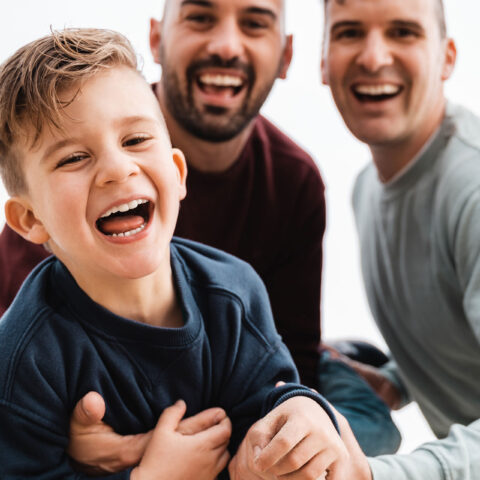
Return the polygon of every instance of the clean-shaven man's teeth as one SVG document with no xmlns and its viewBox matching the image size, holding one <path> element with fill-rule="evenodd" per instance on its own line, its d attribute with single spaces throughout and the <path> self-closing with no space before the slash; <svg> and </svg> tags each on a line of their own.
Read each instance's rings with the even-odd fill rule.
<svg viewBox="0 0 480 480">
<path fill-rule="evenodd" d="M 205 74 L 200 76 L 200 80 L 203 84 L 207 85 L 211 85 L 221 87 L 237 87 L 242 86 L 243 82 L 241 78 L 237 76 L 225 75 L 221 75 Z"/>
<path fill-rule="evenodd" d="M 360 94 L 373 96 L 380 95 L 390 95 L 398 93 L 400 87 L 395 85 L 389 84 L 382 85 L 360 85 L 355 87 L 355 92 Z"/>
<path fill-rule="evenodd" d="M 144 224 L 137 228 L 132 230 L 120 233 L 114 233 L 110 236 L 115 237 L 127 237 L 135 234 L 140 232 L 141 231 L 146 227 L 146 223 L 144 223 Z"/>
<path fill-rule="evenodd" d="M 127 203 L 121 204 L 110 209 L 101 216 L 101 218 L 104 218 L 118 212 L 126 212 L 130 210 L 134 209 L 138 207 L 138 205 L 144 204 L 148 202 L 148 200 L 144 199 L 140 199 L 136 200 L 133 200 Z"/>
</svg>

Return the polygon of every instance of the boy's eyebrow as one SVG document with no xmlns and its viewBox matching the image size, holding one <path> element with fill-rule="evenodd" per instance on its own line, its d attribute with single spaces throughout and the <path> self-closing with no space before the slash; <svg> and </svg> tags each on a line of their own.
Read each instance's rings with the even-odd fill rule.
<svg viewBox="0 0 480 480">
<path fill-rule="evenodd" d="M 69 138 L 67 139 L 63 139 L 56 142 L 49 146 L 44 153 L 41 160 L 43 162 L 47 160 L 54 152 L 60 149 L 68 146 L 75 143 L 74 139 Z"/>
<path fill-rule="evenodd" d="M 146 115 L 132 115 L 130 116 L 122 117 L 115 121 L 115 124 L 119 126 L 127 124 L 131 124 L 143 121 L 144 122 L 154 123 L 154 122 L 158 121 L 158 119 L 154 117 Z"/>
</svg>

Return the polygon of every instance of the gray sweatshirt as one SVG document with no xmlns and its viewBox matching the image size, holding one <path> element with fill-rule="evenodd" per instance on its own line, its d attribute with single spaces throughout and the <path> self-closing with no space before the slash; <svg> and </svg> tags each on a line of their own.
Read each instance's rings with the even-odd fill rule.
<svg viewBox="0 0 480 480">
<path fill-rule="evenodd" d="M 441 439 L 424 445 L 409 455 L 388 455 L 369 460 L 375 480 L 480 480 L 480 362 L 480 119 L 465 109 L 449 104 L 441 128 L 414 161 L 398 176 L 384 184 L 379 181 L 375 167 L 371 164 L 359 175 L 354 189 L 353 202 L 360 242 L 362 271 L 371 310 L 396 362 L 389 366 L 390 373 L 401 381 L 411 397 L 416 400 L 435 434 Z"/>
</svg>

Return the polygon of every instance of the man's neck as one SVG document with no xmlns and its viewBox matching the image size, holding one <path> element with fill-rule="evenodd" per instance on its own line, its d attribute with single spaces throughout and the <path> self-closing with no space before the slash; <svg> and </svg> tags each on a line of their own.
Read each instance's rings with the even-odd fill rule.
<svg viewBox="0 0 480 480">
<path fill-rule="evenodd" d="M 414 135 L 408 138 L 393 142 L 377 145 L 369 145 L 372 155 L 373 161 L 377 169 L 379 178 L 383 182 L 387 182 L 396 176 L 414 160 L 439 128 L 443 120 L 445 112 L 445 99 L 432 109 L 430 118 L 436 120 L 428 123 L 429 125 L 417 130 Z"/>
<path fill-rule="evenodd" d="M 157 86 L 156 91 L 156 95 L 164 115 L 173 146 L 180 149 L 184 154 L 188 164 L 197 170 L 204 172 L 221 172 L 226 170 L 235 163 L 241 154 L 247 142 L 253 128 L 254 120 L 236 136 L 228 141 L 220 142 L 214 142 L 203 140 L 193 135 L 187 131 L 175 120 L 166 107 Z"/>
</svg>

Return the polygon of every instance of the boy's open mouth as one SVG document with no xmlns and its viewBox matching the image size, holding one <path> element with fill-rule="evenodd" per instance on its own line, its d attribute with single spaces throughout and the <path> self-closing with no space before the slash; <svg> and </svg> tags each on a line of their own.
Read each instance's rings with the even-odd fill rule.
<svg viewBox="0 0 480 480">
<path fill-rule="evenodd" d="M 96 227 L 102 234 L 113 237 L 126 237 L 137 234 L 145 228 L 149 221 L 153 204 L 149 200 L 143 199 L 137 199 L 111 208 L 100 217 L 96 222 Z"/>
<path fill-rule="evenodd" d="M 374 85 L 355 85 L 352 87 L 352 91 L 355 97 L 361 102 L 379 102 L 393 98 L 400 94 L 403 89 L 401 86 L 387 83 L 388 84 Z"/>
</svg>

